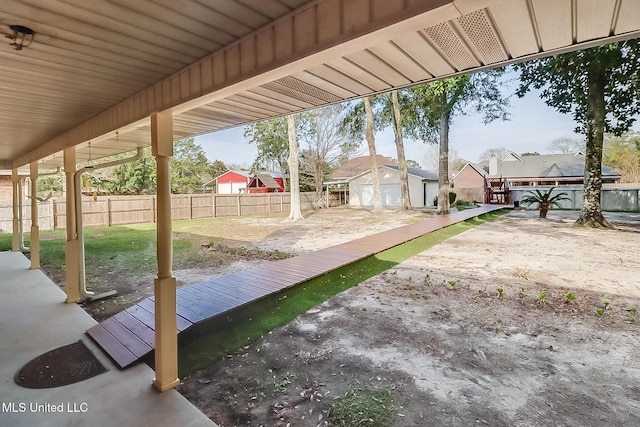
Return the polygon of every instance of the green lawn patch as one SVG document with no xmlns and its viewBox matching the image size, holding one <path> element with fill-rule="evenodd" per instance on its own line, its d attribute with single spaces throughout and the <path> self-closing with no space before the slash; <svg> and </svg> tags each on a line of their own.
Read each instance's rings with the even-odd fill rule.
<svg viewBox="0 0 640 427">
<path fill-rule="evenodd" d="M 351 390 L 344 395 L 332 401 L 331 408 L 330 417 L 334 424 L 341 427 L 385 427 L 392 426 L 394 422 L 395 416 L 392 397 L 390 391 L 379 389 L 375 390 L 367 389 L 361 390 Z"/>
<path fill-rule="evenodd" d="M 483 215 L 430 233 L 342 268 L 333 271 L 293 287 L 268 296 L 221 316 L 209 320 L 184 332 L 180 336 L 179 372 L 181 376 L 188 375 L 224 358 L 277 327 L 286 324 L 309 309 L 350 288 L 447 239 L 504 214 L 509 211 L 502 210 Z"/>
</svg>

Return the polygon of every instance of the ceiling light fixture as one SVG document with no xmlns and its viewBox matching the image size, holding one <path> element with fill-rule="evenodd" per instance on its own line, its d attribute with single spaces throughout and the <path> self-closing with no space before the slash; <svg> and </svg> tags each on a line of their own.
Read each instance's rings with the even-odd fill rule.
<svg viewBox="0 0 640 427">
<path fill-rule="evenodd" d="M 35 31 L 27 27 L 20 25 L 10 25 L 10 29 L 14 32 L 11 33 L 13 34 L 5 35 L 5 37 L 13 41 L 10 45 L 14 47 L 15 50 L 22 50 L 23 47 L 27 47 L 31 45 L 34 39 L 35 35 Z"/>
</svg>

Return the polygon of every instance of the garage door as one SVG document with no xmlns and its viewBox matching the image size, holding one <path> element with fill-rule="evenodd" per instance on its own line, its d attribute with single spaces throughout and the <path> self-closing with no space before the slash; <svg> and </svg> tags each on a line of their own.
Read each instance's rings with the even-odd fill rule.
<svg viewBox="0 0 640 427">
<path fill-rule="evenodd" d="M 382 205 L 389 207 L 399 207 L 401 204 L 401 197 L 400 184 L 380 184 Z M 361 184 L 361 194 L 362 206 L 373 206 L 373 184 Z"/>
</svg>

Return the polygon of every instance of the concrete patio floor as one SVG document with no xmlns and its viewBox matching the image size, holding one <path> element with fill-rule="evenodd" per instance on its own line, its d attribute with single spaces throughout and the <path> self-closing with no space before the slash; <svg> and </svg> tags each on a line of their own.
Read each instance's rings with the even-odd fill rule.
<svg viewBox="0 0 640 427">
<path fill-rule="evenodd" d="M 96 324 L 95 320 L 76 304 L 64 304 L 65 293 L 39 270 L 29 270 L 30 263 L 24 255 L 18 252 L 0 252 L 0 360 L 0 426 L 150 426 L 217 426 L 175 390 L 159 393 L 151 385 L 155 373 L 147 365 L 140 363 L 125 370 L 119 370 L 85 334 L 86 330 Z M 14 384 L 14 376 L 22 366 L 34 358 L 48 351 L 77 341 L 82 340 L 109 371 L 79 383 L 51 389 L 27 389 Z M 30 411 L 31 404 L 62 405 L 64 412 Z"/>
</svg>

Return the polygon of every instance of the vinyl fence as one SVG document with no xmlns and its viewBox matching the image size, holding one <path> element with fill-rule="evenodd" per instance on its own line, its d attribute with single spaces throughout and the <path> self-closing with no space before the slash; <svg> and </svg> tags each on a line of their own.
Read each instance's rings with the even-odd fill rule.
<svg viewBox="0 0 640 427">
<path fill-rule="evenodd" d="M 601 204 L 603 210 L 614 211 L 618 210 L 623 211 L 632 211 L 639 210 L 639 198 L 640 184 L 610 184 L 603 186 L 601 193 Z M 573 209 L 580 209 L 582 205 L 583 195 L 583 190 L 582 186 L 576 187 L 566 187 L 560 186 L 555 188 L 553 194 L 561 192 L 565 192 L 570 200 L 561 202 L 562 208 Z M 484 198 L 484 188 L 454 188 L 451 190 L 457 193 L 457 199 L 471 201 L 482 201 Z M 537 189 L 543 192 L 547 192 L 550 187 L 537 186 L 539 187 L 510 187 L 510 201 L 519 201 L 526 196 L 528 192 L 533 191 Z"/>
<path fill-rule="evenodd" d="M 288 212 L 290 208 L 290 193 L 263 193 L 261 194 L 188 194 L 172 195 L 171 207 L 173 219 L 189 219 L 231 216 L 239 216 Z M 148 196 L 100 196 L 95 200 L 90 197 L 82 198 L 83 226 L 109 226 L 156 222 L 156 195 Z M 62 229 L 66 228 L 66 209 L 65 198 L 53 198 L 45 202 L 38 202 L 40 230 Z M 12 232 L 13 213 L 11 203 L 0 205 L 0 232 Z M 23 229 L 27 232 L 31 226 L 31 211 L 30 200 L 24 200 L 22 209 Z M 314 209 L 315 193 L 310 193 L 301 193 L 301 210 Z"/>
<path fill-rule="evenodd" d="M 631 188 L 603 187 L 601 191 L 601 205 L 603 210 L 612 211 L 635 211 L 639 210 L 639 187 Z M 565 201 L 559 202 L 563 208 L 570 209 L 579 209 L 582 207 L 583 195 L 583 187 L 556 187 L 552 194 L 556 194 L 562 192 L 566 193 L 569 200 Z M 551 187 L 511 187 L 511 201 L 519 201 L 526 196 L 528 192 L 537 189 L 544 193 Z"/>
</svg>

